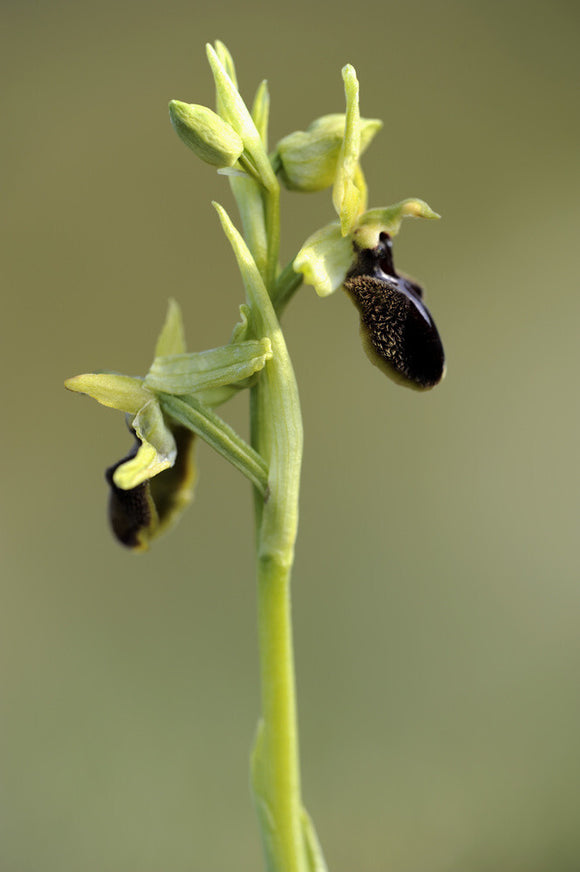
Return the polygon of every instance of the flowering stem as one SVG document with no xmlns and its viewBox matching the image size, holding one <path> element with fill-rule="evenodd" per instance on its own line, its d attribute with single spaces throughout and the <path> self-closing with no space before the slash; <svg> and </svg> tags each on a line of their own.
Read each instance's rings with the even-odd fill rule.
<svg viewBox="0 0 580 872">
<path fill-rule="evenodd" d="M 222 209 L 217 207 L 223 227 L 234 249 L 244 280 L 254 328 L 258 335 L 270 338 L 272 353 L 251 393 L 250 415 L 252 447 L 267 462 L 269 491 L 266 500 L 256 495 L 256 531 L 258 594 L 258 620 L 261 680 L 262 716 L 252 758 L 252 779 L 268 872 L 308 872 L 300 790 L 297 719 L 291 621 L 290 580 L 298 518 L 298 501 L 303 435 L 297 385 L 284 339 L 271 297 L 275 283 L 279 234 L 278 191 L 265 191 L 265 216 L 257 210 L 251 213 L 254 220 L 264 220 L 269 253 L 267 275 L 273 275 L 269 283 L 264 282 L 247 246 Z"/>
<path fill-rule="evenodd" d="M 302 872 L 306 869 L 302 834 L 297 720 L 291 618 L 290 583 L 290 568 L 271 558 L 261 558 L 258 563 L 258 610 L 262 697 L 262 719 L 253 758 L 253 782 L 267 863 L 268 872 Z"/>
<path fill-rule="evenodd" d="M 280 233 L 280 195 L 279 186 L 275 178 L 271 187 L 265 193 L 266 232 L 268 244 L 268 256 L 266 276 L 266 285 L 269 289 L 273 287 L 275 282 L 278 266 L 278 260 Z"/>
<path fill-rule="evenodd" d="M 276 313 L 279 318 L 294 294 L 300 286 L 303 280 L 302 274 L 295 271 L 293 267 L 293 261 L 290 261 L 278 275 L 271 297 Z"/>
</svg>

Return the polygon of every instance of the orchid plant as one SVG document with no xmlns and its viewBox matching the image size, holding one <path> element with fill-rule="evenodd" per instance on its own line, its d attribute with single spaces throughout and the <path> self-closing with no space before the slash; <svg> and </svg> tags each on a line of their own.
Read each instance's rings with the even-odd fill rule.
<svg viewBox="0 0 580 872">
<path fill-rule="evenodd" d="M 251 759 L 252 784 L 268 872 L 324 872 L 326 866 L 315 831 L 301 798 L 290 602 L 290 579 L 296 535 L 303 435 L 297 386 L 279 318 L 302 282 L 312 286 L 323 297 L 344 286 L 359 308 L 369 356 L 398 381 L 416 388 L 432 387 L 444 374 L 443 354 L 436 328 L 423 303 L 420 286 L 394 272 L 390 242 L 406 216 L 438 218 L 424 201 L 412 198 L 385 208 L 367 210 L 367 188 L 359 159 L 381 127 L 381 121 L 359 117 L 359 85 L 352 65 L 343 68 L 347 112 L 319 117 L 306 130 L 290 133 L 268 154 L 269 95 L 266 82 L 261 82 L 250 110 L 239 93 L 233 59 L 220 41 L 206 50 L 216 88 L 216 109 L 171 100 L 169 117 L 178 136 L 202 160 L 227 177 L 239 209 L 242 233 L 220 205 L 213 203 L 236 259 L 245 291 L 240 317 L 226 346 L 203 351 L 187 351 L 180 307 L 171 299 L 149 371 L 141 379 L 106 371 L 68 378 L 65 387 L 125 413 L 135 443 L 130 453 L 105 472 L 110 488 L 109 517 L 114 535 L 126 547 L 140 552 L 179 518 L 192 497 L 195 476 L 195 440 L 201 437 L 248 478 L 254 488 L 262 710 Z M 338 220 L 312 233 L 286 268 L 279 267 L 280 185 L 301 193 L 332 188 L 332 200 Z M 251 441 L 237 434 L 215 410 L 242 389 L 250 393 Z M 417 360 L 426 358 L 434 377 L 418 377 Z"/>
</svg>

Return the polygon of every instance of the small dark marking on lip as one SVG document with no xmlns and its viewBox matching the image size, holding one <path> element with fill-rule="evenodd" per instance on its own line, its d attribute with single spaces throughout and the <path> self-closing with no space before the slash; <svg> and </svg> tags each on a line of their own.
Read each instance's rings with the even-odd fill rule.
<svg viewBox="0 0 580 872">
<path fill-rule="evenodd" d="M 360 249 L 356 262 L 344 282 L 345 289 L 359 310 L 362 335 L 366 351 L 372 362 L 397 381 L 410 387 L 421 390 L 432 388 L 441 381 L 445 371 L 445 360 L 442 342 L 432 317 L 424 303 L 422 289 L 418 284 L 396 272 L 393 261 L 391 240 L 387 233 L 381 233 L 376 249 Z"/>
</svg>

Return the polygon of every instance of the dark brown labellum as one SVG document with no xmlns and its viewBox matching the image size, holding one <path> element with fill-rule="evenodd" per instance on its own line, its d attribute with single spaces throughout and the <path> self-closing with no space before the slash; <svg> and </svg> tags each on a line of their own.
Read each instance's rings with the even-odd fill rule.
<svg viewBox="0 0 580 872">
<path fill-rule="evenodd" d="M 372 361 L 397 381 L 417 389 L 429 389 L 439 383 L 445 372 L 445 361 L 442 343 L 431 315 L 422 300 L 423 294 L 421 287 L 406 277 L 398 275 L 394 268 L 391 237 L 381 232 L 377 248 L 360 250 L 355 264 L 348 274 L 344 284 L 345 289 L 359 310 L 361 321 L 361 330 L 367 353 Z"/>
<path fill-rule="evenodd" d="M 118 467 L 135 456 L 140 443 L 136 439 L 136 444 L 126 456 L 106 470 L 105 477 L 110 487 L 109 504 L 109 518 L 112 530 L 118 541 L 125 546 L 134 550 L 143 550 L 147 548 L 148 530 L 157 523 L 157 513 L 151 497 L 149 480 L 129 490 L 120 489 L 114 482 L 113 475 Z"/>
</svg>

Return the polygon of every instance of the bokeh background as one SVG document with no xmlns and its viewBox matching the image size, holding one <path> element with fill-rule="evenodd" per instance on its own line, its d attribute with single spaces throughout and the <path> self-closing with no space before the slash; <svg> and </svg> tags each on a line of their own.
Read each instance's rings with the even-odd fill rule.
<svg viewBox="0 0 580 872">
<path fill-rule="evenodd" d="M 261 869 L 262 859 L 248 787 L 247 760 L 259 709 L 250 491 L 244 479 L 201 445 L 196 502 L 178 528 L 144 557 L 125 553 L 108 535 L 103 471 L 131 445 L 121 416 L 62 389 L 64 377 L 104 367 L 134 374 L 146 372 L 169 295 L 181 301 L 192 350 L 226 342 L 243 296 L 234 263 L 209 201 L 214 197 L 233 209 L 227 182 L 193 158 L 172 133 L 165 108 L 170 97 L 213 105 L 213 86 L 202 47 L 219 37 L 232 49 L 248 100 L 262 77 L 270 79 L 272 141 L 344 105 L 340 68 L 351 61 L 359 71 L 362 113 L 387 122 L 364 160 L 373 206 L 420 195 L 445 217 L 441 222 L 406 222 L 396 248 L 396 264 L 422 281 L 448 351 L 448 375 L 443 385 L 425 396 L 396 387 L 369 364 L 360 347 L 356 311 L 342 293 L 323 301 L 304 287 L 284 319 L 301 391 L 306 442 L 294 602 L 304 793 L 333 872 L 576 872 L 580 867 L 580 664 L 578 295 L 578 4 L 570 2 L 428 2 L 245 4 L 113 0 L 2 3 L 2 299 L 3 469 L 0 529 L 2 560 L 2 797 L 1 872 L 217 872 Z M 291 258 L 305 237 L 333 216 L 328 192 L 283 198 L 283 259 Z M 225 410 L 230 422 L 246 433 L 245 397 Z"/>
</svg>

